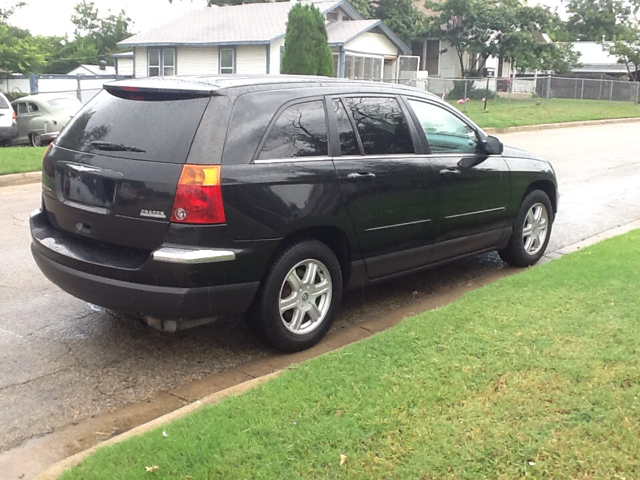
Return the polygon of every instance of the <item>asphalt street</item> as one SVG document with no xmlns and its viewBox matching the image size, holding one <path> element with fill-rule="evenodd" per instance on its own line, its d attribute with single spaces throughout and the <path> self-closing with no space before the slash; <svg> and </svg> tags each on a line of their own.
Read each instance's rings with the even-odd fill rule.
<svg viewBox="0 0 640 480">
<path fill-rule="evenodd" d="M 85 303 L 66 294 L 47 281 L 38 270 L 29 251 L 28 215 L 39 205 L 40 184 L 0 188 L 0 452 L 10 449 L 33 437 L 42 435 L 129 403 L 140 401 L 179 385 L 237 366 L 271 352 L 251 336 L 241 318 L 223 318 L 213 324 L 173 334 L 162 333 L 93 309 Z M 640 132 L 640 122 L 508 134 L 501 137 L 505 143 L 541 154 L 552 160 L 560 182 L 560 208 L 549 249 L 554 250 L 579 241 L 608 229 L 640 218 L 640 144 L 636 137 Z M 497 254 L 487 254 L 346 295 L 334 330 L 399 307 L 504 267 Z"/>
</svg>

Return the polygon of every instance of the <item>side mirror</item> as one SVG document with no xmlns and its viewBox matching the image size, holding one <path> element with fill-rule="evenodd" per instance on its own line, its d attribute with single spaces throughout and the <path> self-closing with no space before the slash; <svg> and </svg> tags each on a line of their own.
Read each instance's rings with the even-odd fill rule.
<svg viewBox="0 0 640 480">
<path fill-rule="evenodd" d="M 482 150 L 489 155 L 495 155 L 502 154 L 504 149 L 504 145 L 502 143 L 497 137 L 489 135 L 485 140 L 481 141 Z"/>
</svg>

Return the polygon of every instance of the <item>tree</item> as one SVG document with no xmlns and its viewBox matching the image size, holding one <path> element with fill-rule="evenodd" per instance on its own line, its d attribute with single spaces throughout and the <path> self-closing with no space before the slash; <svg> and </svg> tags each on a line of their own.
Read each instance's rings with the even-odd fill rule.
<svg viewBox="0 0 640 480">
<path fill-rule="evenodd" d="M 639 0 L 565 0 L 567 11 L 570 15 L 566 26 L 576 41 L 602 41 L 603 38 L 609 41 L 624 33 L 624 25 L 637 14 L 640 6 Z"/>
<path fill-rule="evenodd" d="M 640 81 L 640 77 L 638 77 L 640 69 L 640 26 L 632 27 L 627 27 L 615 38 L 612 46 L 607 47 L 610 53 L 618 57 L 618 63 L 625 64 L 630 79 Z"/>
<path fill-rule="evenodd" d="M 567 48 L 546 42 L 543 33 L 551 32 L 560 22 L 555 13 L 541 7 L 530 7 L 522 5 L 518 0 L 444 0 L 443 2 L 428 1 L 425 6 L 437 13 L 427 21 L 427 28 L 430 33 L 448 42 L 454 50 L 458 58 L 463 77 L 478 75 L 490 56 L 512 61 L 524 68 L 544 70 L 566 69 L 575 59 Z M 467 54 L 471 60 L 468 69 L 465 60 Z"/>
<path fill-rule="evenodd" d="M 0 22 L 0 67 L 9 72 L 24 73 L 39 73 L 43 69 L 45 62 L 45 55 L 40 48 L 41 43 L 37 37 L 33 37 L 28 31 Z"/>
<path fill-rule="evenodd" d="M 333 58 L 331 50 L 327 43 L 328 39 L 325 24 L 325 19 L 317 7 L 307 4 L 296 3 L 289 11 L 282 64 L 282 73 L 310 75 L 318 75 L 333 76 Z"/>
<path fill-rule="evenodd" d="M 424 16 L 413 4 L 412 0 L 380 0 L 378 6 L 375 10 L 375 17 L 384 21 L 387 26 L 407 44 L 409 45 L 419 37 L 423 33 L 424 27 Z"/>
</svg>

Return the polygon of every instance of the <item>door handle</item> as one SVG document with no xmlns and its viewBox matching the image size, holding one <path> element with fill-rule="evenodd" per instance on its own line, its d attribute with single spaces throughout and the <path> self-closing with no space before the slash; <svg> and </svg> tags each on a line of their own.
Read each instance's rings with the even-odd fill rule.
<svg viewBox="0 0 640 480">
<path fill-rule="evenodd" d="M 375 174 L 370 172 L 352 172 L 347 175 L 347 179 L 352 180 L 364 179 L 368 179 L 375 178 Z"/>
<path fill-rule="evenodd" d="M 446 168 L 439 171 L 439 174 L 443 176 L 453 176 L 458 175 L 462 172 L 459 169 L 455 168 Z"/>
</svg>

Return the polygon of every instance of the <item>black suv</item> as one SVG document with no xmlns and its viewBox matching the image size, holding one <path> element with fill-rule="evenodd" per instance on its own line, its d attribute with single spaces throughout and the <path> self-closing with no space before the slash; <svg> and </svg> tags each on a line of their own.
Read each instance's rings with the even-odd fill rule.
<svg viewBox="0 0 640 480">
<path fill-rule="evenodd" d="M 50 280 L 74 296 L 115 311 L 164 319 L 192 319 L 247 312 L 255 328 L 270 344 L 284 351 L 304 350 L 319 341 L 330 328 L 345 288 L 359 287 L 477 253 L 498 250 L 505 261 L 518 266 L 533 265 L 543 254 L 548 242 L 558 200 L 555 175 L 549 162 L 525 151 L 507 148 L 438 97 L 409 87 L 315 77 L 180 77 L 133 80 L 111 83 L 76 115 L 44 156 L 42 208 L 31 217 L 32 253 L 39 267 Z"/>
</svg>

